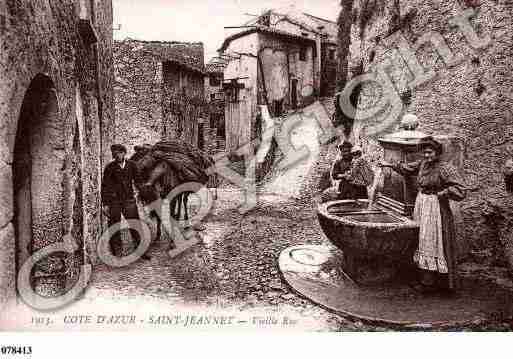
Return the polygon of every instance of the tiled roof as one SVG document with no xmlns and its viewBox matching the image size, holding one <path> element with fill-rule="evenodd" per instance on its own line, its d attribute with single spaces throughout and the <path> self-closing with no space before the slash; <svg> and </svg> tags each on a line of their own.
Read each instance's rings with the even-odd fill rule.
<svg viewBox="0 0 513 359">
<path fill-rule="evenodd" d="M 210 63 L 205 66 L 206 73 L 215 73 L 224 72 L 222 71 L 226 68 L 226 64 L 222 64 L 218 63 L 214 64 L 212 63 Z"/>
<path fill-rule="evenodd" d="M 281 21 L 287 20 L 304 28 L 310 31 L 327 35 L 327 40 L 331 42 L 336 42 L 338 31 L 338 26 L 336 22 L 313 15 L 293 9 L 291 10 L 269 10 L 260 16 L 272 14 L 274 16 L 281 17 Z M 249 21 L 244 25 L 256 25 L 260 17 L 258 17 Z M 318 29 L 323 26 L 322 30 Z"/>
<path fill-rule="evenodd" d="M 270 27 L 259 25 L 252 26 L 247 28 L 249 29 L 234 34 L 226 38 L 223 43 L 221 47 L 218 51 L 222 52 L 226 50 L 230 43 L 234 40 L 255 32 L 271 34 L 275 35 L 303 41 L 314 41 L 314 39 L 297 35 L 292 33 Z"/>
<path fill-rule="evenodd" d="M 304 21 L 308 24 L 315 25 L 316 29 L 320 26 L 324 26 L 323 31 L 327 34 L 329 39 L 335 42 L 338 34 L 338 25 L 336 22 L 329 20 L 317 17 L 313 15 L 305 13 L 302 13 Z"/>
<path fill-rule="evenodd" d="M 203 43 L 199 42 L 194 43 L 176 42 L 150 41 L 145 41 L 130 39 L 125 39 L 124 42 L 131 42 L 133 47 L 137 47 L 139 49 L 150 53 L 161 59 L 163 61 L 167 61 L 174 62 L 192 71 L 204 73 L 204 52 Z"/>
<path fill-rule="evenodd" d="M 226 61 L 218 57 L 214 57 L 205 65 L 205 69 L 206 73 L 222 73 L 228 64 Z"/>
</svg>

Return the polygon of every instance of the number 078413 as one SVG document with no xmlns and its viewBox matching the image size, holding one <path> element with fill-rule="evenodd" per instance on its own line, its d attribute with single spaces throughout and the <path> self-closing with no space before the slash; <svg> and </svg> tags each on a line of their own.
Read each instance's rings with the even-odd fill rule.
<svg viewBox="0 0 513 359">
<path fill-rule="evenodd" d="M 16 355 L 28 355 L 32 354 L 32 347 L 30 346 L 0 346 L 0 352 L 2 356 L 7 355 L 11 356 Z"/>
</svg>

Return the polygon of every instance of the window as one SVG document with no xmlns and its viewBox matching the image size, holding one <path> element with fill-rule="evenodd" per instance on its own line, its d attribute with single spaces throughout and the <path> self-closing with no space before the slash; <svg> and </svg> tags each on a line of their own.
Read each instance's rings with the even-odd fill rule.
<svg viewBox="0 0 513 359">
<path fill-rule="evenodd" d="M 92 2 L 85 0 L 78 0 L 78 6 L 79 18 L 82 20 L 92 20 L 92 16 L 93 7 L 92 9 L 93 4 Z"/>
<path fill-rule="evenodd" d="M 210 94 L 210 100 L 213 101 L 216 99 L 216 95 L 213 93 L 214 94 Z"/>
<path fill-rule="evenodd" d="M 218 124 L 218 115 L 213 113 L 211 114 L 210 115 L 210 123 L 209 125 L 211 129 L 213 128 L 217 128 Z"/>
<path fill-rule="evenodd" d="M 370 53 L 369 57 L 369 61 L 371 64 L 374 60 L 375 56 L 375 52 L 373 49 Z"/>
<path fill-rule="evenodd" d="M 182 112 L 180 110 L 180 112 L 177 117 L 178 121 L 177 128 L 177 135 L 179 138 L 182 134 L 184 125 L 184 117 Z"/>
<path fill-rule="evenodd" d="M 330 49 L 329 52 L 329 60 L 334 61 L 336 57 L 336 50 L 334 49 Z"/>
<path fill-rule="evenodd" d="M 302 61 L 306 61 L 307 54 L 307 50 L 306 47 L 301 47 L 300 49 L 299 56 L 299 60 Z"/>
<path fill-rule="evenodd" d="M 239 101 L 239 89 L 238 89 L 234 87 L 230 87 L 232 88 L 228 88 L 226 93 L 226 97 L 228 101 L 234 103 Z"/>
<path fill-rule="evenodd" d="M 274 100 L 273 102 L 274 116 L 278 116 L 282 115 L 283 111 L 283 99 L 281 100 Z"/>
<path fill-rule="evenodd" d="M 225 121 L 223 116 L 219 116 L 218 118 L 217 129 L 217 136 L 224 139 L 226 135 L 225 130 Z"/>
<path fill-rule="evenodd" d="M 189 81 L 188 77 L 186 73 L 182 71 L 180 71 L 180 85 L 182 88 L 186 88 L 188 86 L 189 82 Z"/>
<path fill-rule="evenodd" d="M 80 34 L 87 44 L 89 45 L 98 41 L 97 35 L 94 28 L 95 18 L 94 5 L 94 1 L 83 0 L 79 0 L 77 6 L 79 21 L 79 28 Z"/>
<path fill-rule="evenodd" d="M 221 82 L 219 76 L 217 75 L 210 75 L 209 78 L 209 82 L 210 86 L 216 87 L 220 86 Z"/>
<path fill-rule="evenodd" d="M 270 14 L 266 14 L 266 15 L 261 16 L 258 21 L 259 25 L 267 26 L 268 28 L 270 25 Z"/>
</svg>

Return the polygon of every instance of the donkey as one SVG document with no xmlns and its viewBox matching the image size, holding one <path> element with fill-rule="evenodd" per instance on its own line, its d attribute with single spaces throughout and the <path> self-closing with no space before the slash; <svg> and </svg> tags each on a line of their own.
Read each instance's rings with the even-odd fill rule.
<svg viewBox="0 0 513 359">
<path fill-rule="evenodd" d="M 152 154 L 153 146 L 146 144 L 134 147 L 135 153 L 130 159 L 135 162 L 138 173 L 136 184 L 139 194 L 139 198 L 145 206 L 157 200 L 166 198 L 173 189 L 186 182 L 178 171 L 171 166 L 168 162 Z M 186 221 L 189 220 L 188 203 L 189 196 L 194 192 L 182 192 L 172 199 L 170 205 L 170 213 L 174 220 L 178 221 L 182 219 Z M 161 237 L 161 227 L 162 219 L 153 212 L 149 216 L 157 221 L 157 238 Z M 209 175 L 208 180 L 209 184 L 217 185 L 217 179 Z"/>
</svg>

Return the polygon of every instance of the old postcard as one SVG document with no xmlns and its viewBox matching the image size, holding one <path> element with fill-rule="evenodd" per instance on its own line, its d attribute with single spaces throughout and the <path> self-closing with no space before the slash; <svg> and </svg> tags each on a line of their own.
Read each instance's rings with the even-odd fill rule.
<svg viewBox="0 0 513 359">
<path fill-rule="evenodd" d="M 5 332 L 103 332 L 124 331 L 227 332 L 512 331 L 513 321 L 513 2 L 506 0 L 320 0 L 314 1 L 260 0 L 100 0 L 4 1 L 0 1 L 0 328 Z M 1 342 L 1 356 L 30 356 L 31 347 Z"/>
</svg>

